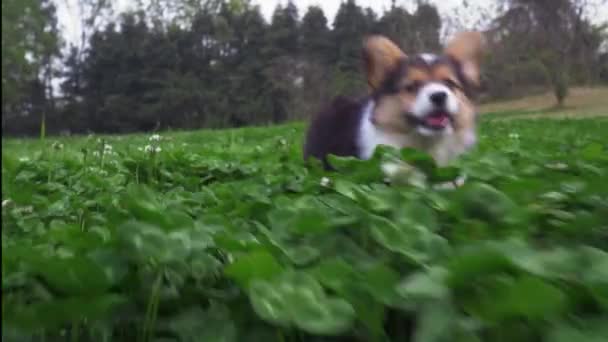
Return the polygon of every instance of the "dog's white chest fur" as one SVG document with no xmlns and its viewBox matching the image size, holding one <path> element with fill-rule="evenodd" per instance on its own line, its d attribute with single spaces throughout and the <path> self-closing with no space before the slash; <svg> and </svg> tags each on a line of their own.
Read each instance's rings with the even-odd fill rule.
<svg viewBox="0 0 608 342">
<path fill-rule="evenodd" d="M 476 143 L 475 131 L 453 132 L 441 137 L 430 140 L 426 137 L 421 137 L 415 133 L 407 134 L 387 132 L 375 126 L 371 119 L 374 109 L 375 103 L 371 101 L 365 106 L 364 110 L 358 136 L 359 157 L 363 159 L 367 159 L 371 158 L 377 146 L 382 145 L 390 146 L 398 149 L 409 147 L 420 149 L 430 154 L 436 161 L 440 165 L 445 165 L 455 158 L 459 155 L 465 152 Z"/>
<path fill-rule="evenodd" d="M 430 153 L 436 161 L 439 166 L 444 166 L 454 159 L 468 150 L 476 143 L 475 133 L 472 131 L 466 131 L 462 132 L 455 132 L 442 138 L 432 145 L 428 153 Z"/>
<path fill-rule="evenodd" d="M 363 159 L 367 159 L 371 158 L 377 146 L 382 145 L 390 146 L 396 148 L 402 148 L 411 144 L 412 142 L 410 138 L 406 135 L 387 132 L 379 129 L 373 124 L 371 119 L 375 105 L 374 101 L 370 101 L 364 109 L 364 111 L 358 137 L 359 157 Z"/>
</svg>

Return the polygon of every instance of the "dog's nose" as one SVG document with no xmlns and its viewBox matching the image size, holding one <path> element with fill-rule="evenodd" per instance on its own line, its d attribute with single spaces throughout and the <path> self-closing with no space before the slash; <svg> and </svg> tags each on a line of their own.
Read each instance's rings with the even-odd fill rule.
<svg viewBox="0 0 608 342">
<path fill-rule="evenodd" d="M 430 95 L 430 99 L 433 104 L 437 106 L 444 106 L 447 98 L 447 93 L 443 91 L 438 91 L 440 92 L 436 92 Z"/>
</svg>

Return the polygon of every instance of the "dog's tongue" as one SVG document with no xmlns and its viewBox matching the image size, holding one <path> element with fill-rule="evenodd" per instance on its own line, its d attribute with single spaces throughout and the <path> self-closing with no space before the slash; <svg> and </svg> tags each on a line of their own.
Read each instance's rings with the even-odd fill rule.
<svg viewBox="0 0 608 342">
<path fill-rule="evenodd" d="M 446 127 L 449 122 L 449 116 L 443 113 L 439 113 L 441 114 L 436 114 L 430 115 L 425 118 L 425 123 L 430 126 L 435 127 Z"/>
</svg>

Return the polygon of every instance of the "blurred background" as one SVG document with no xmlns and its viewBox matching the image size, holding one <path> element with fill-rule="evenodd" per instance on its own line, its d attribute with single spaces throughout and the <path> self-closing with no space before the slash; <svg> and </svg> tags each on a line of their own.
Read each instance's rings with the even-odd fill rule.
<svg viewBox="0 0 608 342">
<path fill-rule="evenodd" d="M 482 102 L 487 103 L 540 94 L 557 107 L 568 105 L 569 96 L 584 89 L 605 89 L 594 95 L 606 100 L 608 80 L 608 4 L 606 0 L 464 0 L 434 1 L 273 0 L 2 0 L 2 136 L 27 136 L 144 132 L 172 129 L 220 128 L 270 124 L 306 119 L 335 94 L 362 95 L 366 90 L 360 59 L 362 37 L 371 33 L 382 33 L 395 41 L 408 53 L 438 51 L 451 34 L 463 29 L 477 29 L 486 32 L 491 46 L 483 70 Z"/>
</svg>

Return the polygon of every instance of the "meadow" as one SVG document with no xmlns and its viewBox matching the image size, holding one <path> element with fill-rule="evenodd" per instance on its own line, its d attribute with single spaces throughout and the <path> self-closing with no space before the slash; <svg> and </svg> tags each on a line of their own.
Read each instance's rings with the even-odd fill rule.
<svg viewBox="0 0 608 342">
<path fill-rule="evenodd" d="M 372 161 L 333 158 L 340 173 L 326 173 L 316 165 L 306 168 L 300 156 L 305 124 L 214 131 L 166 132 L 152 135 L 98 136 L 36 139 L 2 139 L 2 341 L 400 341 L 604 341 L 608 333 L 608 122 L 608 106 L 568 110 L 553 118 L 554 110 L 518 107 L 511 103 L 484 107 L 489 113 L 481 122 L 479 147 L 450 167 L 438 168 L 427 155 L 411 150 L 379 149 Z M 403 171 L 386 182 L 379 163 L 388 158 L 397 158 L 417 167 L 417 171 Z M 464 172 L 468 182 L 458 189 L 436 189 L 432 185 L 453 180 Z"/>
</svg>

